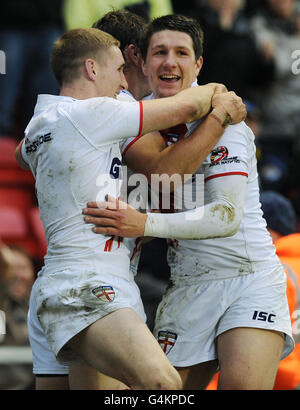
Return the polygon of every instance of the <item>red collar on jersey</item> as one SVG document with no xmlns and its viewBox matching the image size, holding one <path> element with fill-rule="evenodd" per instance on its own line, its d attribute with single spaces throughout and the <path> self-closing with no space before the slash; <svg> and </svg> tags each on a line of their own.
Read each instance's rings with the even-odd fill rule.
<svg viewBox="0 0 300 410">
<path fill-rule="evenodd" d="M 187 131 L 187 129 L 186 124 L 180 124 L 176 126 L 174 126 L 174 127 L 162 130 L 160 132 L 164 139 L 166 143 L 166 144 L 171 143 L 175 143 L 181 139 L 183 138 Z"/>
</svg>

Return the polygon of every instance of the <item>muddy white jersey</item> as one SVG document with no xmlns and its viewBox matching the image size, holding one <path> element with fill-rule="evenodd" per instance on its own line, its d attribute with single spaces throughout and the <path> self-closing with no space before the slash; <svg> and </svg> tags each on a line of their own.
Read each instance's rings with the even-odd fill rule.
<svg viewBox="0 0 300 410">
<path fill-rule="evenodd" d="M 123 238 L 124 244 L 129 250 L 130 266 L 131 271 L 135 276 L 138 272 L 138 269 L 142 246 L 142 238 Z M 140 135 L 135 137 L 133 136 L 120 142 L 120 150 L 123 156 L 131 144 L 140 138 Z M 127 90 L 122 90 L 117 97 L 119 101 L 136 101 L 132 94 Z M 123 196 L 122 194 L 122 200 L 131 204 L 129 195 L 130 187 L 126 186 L 126 191 L 127 195 Z M 133 172 L 126 166 L 126 175 L 128 180 L 132 176 Z M 125 177 L 122 187 L 125 188 Z M 142 100 L 147 99 L 146 97 Z"/>
<path fill-rule="evenodd" d="M 127 272 L 129 267 L 129 253 L 121 238 L 109 237 L 93 233 L 91 224 L 86 224 L 83 219 L 82 208 L 86 207 L 87 202 L 93 200 L 104 200 L 106 193 L 118 198 L 122 181 L 119 143 L 125 138 L 139 135 L 141 127 L 141 113 L 142 107 L 139 102 L 122 102 L 106 97 L 81 100 L 63 96 L 40 95 L 32 118 L 25 131 L 25 142 L 22 147 L 23 160 L 28 163 L 36 181 L 36 189 L 42 222 L 44 226 L 47 243 L 47 254 L 45 258 L 45 265 L 57 268 L 84 264 L 85 268 L 100 272 L 105 268 L 106 272 L 115 274 Z"/>
<path fill-rule="evenodd" d="M 124 155 L 132 144 L 138 140 L 141 136 L 140 135 L 138 136 L 131 136 L 131 138 L 125 139 L 120 143 L 120 146 L 121 154 Z M 119 94 L 117 98 L 121 101 L 136 101 L 131 93 L 127 90 L 122 90 Z M 153 95 L 152 94 L 149 96 L 147 96 L 142 99 L 144 100 L 153 99 Z"/>
<path fill-rule="evenodd" d="M 215 272 L 228 271 L 229 276 L 235 276 L 252 271 L 254 265 L 263 262 L 278 263 L 273 244 L 270 236 L 267 230 L 259 199 L 258 175 L 257 171 L 255 139 L 253 132 L 245 123 L 241 123 L 227 127 L 223 135 L 217 144 L 194 175 L 193 190 L 195 191 L 197 174 L 203 176 L 197 189 L 201 188 L 201 182 L 204 181 L 204 205 L 216 199 L 223 193 L 216 191 L 213 198 L 208 194 L 207 183 L 214 184 L 218 179 L 240 174 L 241 178 L 247 178 L 247 187 L 241 224 L 236 234 L 231 237 L 195 240 L 179 240 L 169 241 L 168 260 L 173 275 L 191 275 L 199 273 L 208 273 L 207 277 L 213 277 Z M 188 125 L 186 137 L 196 128 L 197 122 Z M 185 204 L 184 199 L 182 203 L 184 211 Z M 214 188 L 210 188 L 210 192 L 214 192 Z M 185 202 L 190 205 L 189 199 Z M 184 198 L 184 191 L 181 197 Z M 194 193 L 192 198 L 196 198 Z M 239 188 L 236 186 L 237 193 Z"/>
</svg>

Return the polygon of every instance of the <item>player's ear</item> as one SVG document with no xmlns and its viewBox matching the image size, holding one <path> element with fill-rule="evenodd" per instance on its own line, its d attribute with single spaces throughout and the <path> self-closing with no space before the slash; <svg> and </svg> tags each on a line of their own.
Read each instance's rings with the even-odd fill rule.
<svg viewBox="0 0 300 410">
<path fill-rule="evenodd" d="M 148 71 L 146 61 L 145 63 L 144 59 L 141 60 L 141 64 L 142 70 L 144 75 L 146 76 L 148 75 Z"/>
<path fill-rule="evenodd" d="M 196 60 L 195 70 L 196 78 L 197 78 L 201 69 L 203 65 L 203 58 L 201 55 L 198 60 Z"/>
<path fill-rule="evenodd" d="M 95 60 L 89 58 L 87 59 L 86 59 L 84 64 L 85 72 L 85 73 L 89 80 L 94 81 L 96 81 L 95 80 L 97 73 L 96 67 Z"/>
<path fill-rule="evenodd" d="M 134 44 L 130 44 L 126 49 L 126 51 L 125 56 L 128 61 L 137 66 L 139 62 L 139 53 L 137 48 Z"/>
</svg>

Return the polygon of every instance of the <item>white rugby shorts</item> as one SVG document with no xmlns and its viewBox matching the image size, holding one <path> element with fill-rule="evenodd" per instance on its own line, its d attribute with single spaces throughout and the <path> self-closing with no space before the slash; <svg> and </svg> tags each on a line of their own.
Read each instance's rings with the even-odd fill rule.
<svg viewBox="0 0 300 410">
<path fill-rule="evenodd" d="M 43 267 L 42 273 L 37 279 L 32 289 L 31 298 L 35 298 L 37 317 L 51 350 L 56 358 L 64 365 L 70 364 L 76 357 L 75 353 L 65 346 L 68 341 L 81 331 L 99 319 L 121 308 L 132 308 L 141 318 L 145 322 L 146 318 L 138 287 L 131 272 L 123 277 L 103 273 L 86 271 L 76 268 L 61 270 L 52 274 Z M 36 369 L 39 369 L 39 350 L 36 350 Z"/>
<path fill-rule="evenodd" d="M 58 362 L 54 354 L 49 345 L 44 332 L 39 321 L 37 316 L 36 305 L 36 301 L 32 292 L 31 294 L 28 315 L 28 322 L 27 320 L 29 339 L 32 351 L 33 369 L 33 374 L 38 375 L 69 375 L 69 367 Z"/>
<path fill-rule="evenodd" d="M 285 342 L 282 359 L 288 355 L 294 348 L 294 343 L 286 293 L 286 277 L 281 264 L 275 264 L 266 269 L 231 278 L 202 280 L 194 276 L 179 276 L 172 280 L 157 310 L 154 334 L 160 345 L 173 365 L 177 367 L 185 367 L 212 360 L 217 359 L 216 338 L 224 332 L 230 329 L 240 327 L 249 327 L 273 330 L 285 333 Z"/>
</svg>

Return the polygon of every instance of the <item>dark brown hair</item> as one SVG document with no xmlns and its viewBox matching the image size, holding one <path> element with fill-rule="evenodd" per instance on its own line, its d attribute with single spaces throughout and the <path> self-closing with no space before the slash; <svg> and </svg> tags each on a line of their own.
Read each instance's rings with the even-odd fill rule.
<svg viewBox="0 0 300 410">
<path fill-rule="evenodd" d="M 146 21 L 140 16 L 126 10 L 116 10 L 106 13 L 100 20 L 96 21 L 93 25 L 94 28 L 97 28 L 110 34 L 116 38 L 120 41 L 120 47 L 123 54 L 124 55 L 125 50 L 130 44 L 134 44 L 138 50 L 140 49 L 141 41 L 143 37 L 146 27 Z"/>
<path fill-rule="evenodd" d="M 177 14 L 173 14 L 171 15 L 167 15 L 154 19 L 148 26 L 144 37 L 142 42 L 141 51 L 142 56 L 144 60 L 146 60 L 149 44 L 152 36 L 157 32 L 166 30 L 177 31 L 182 32 L 187 34 L 191 37 L 195 54 L 196 60 L 203 54 L 203 32 L 201 28 L 199 23 L 194 19 L 183 15 Z"/>
</svg>

